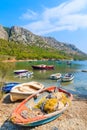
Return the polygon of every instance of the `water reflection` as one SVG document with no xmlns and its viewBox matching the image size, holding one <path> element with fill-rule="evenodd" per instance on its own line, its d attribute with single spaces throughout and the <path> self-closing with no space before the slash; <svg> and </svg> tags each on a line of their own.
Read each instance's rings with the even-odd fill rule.
<svg viewBox="0 0 87 130">
<path fill-rule="evenodd" d="M 38 72 L 42 74 L 42 73 L 46 73 L 47 70 L 37 70 Z"/>
<path fill-rule="evenodd" d="M 60 81 L 61 86 L 67 86 L 73 84 L 74 84 L 74 80 L 67 82 L 62 82 Z"/>
</svg>

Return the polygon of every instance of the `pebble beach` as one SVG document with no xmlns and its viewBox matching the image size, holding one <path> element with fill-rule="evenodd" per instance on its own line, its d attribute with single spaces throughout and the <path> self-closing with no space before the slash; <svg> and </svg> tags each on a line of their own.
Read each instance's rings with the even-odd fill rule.
<svg viewBox="0 0 87 130">
<path fill-rule="evenodd" d="M 12 112 L 20 102 L 17 102 L 13 103 L 10 101 L 9 94 L 7 94 L 1 99 L 0 104 L 0 130 L 87 130 L 87 99 L 79 98 L 75 98 L 74 96 L 72 103 L 68 108 L 60 117 L 53 121 L 43 125 L 32 128 L 28 127 L 22 127 L 12 124 L 9 120 L 9 118 Z"/>
</svg>

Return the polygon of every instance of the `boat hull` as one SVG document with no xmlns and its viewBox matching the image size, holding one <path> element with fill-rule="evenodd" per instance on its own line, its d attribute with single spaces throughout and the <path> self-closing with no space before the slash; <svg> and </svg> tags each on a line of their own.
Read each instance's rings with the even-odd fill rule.
<svg viewBox="0 0 87 130">
<path fill-rule="evenodd" d="M 66 91 L 61 89 L 54 86 L 48 88 L 46 88 L 41 91 L 38 93 L 34 94 L 30 96 L 22 102 L 19 105 L 14 111 L 12 114 L 10 119 L 12 123 L 17 124 L 15 125 L 28 126 L 33 127 L 44 124 L 50 122 L 54 120 L 60 116 L 61 116 L 62 113 L 68 108 L 69 104 L 66 100 L 66 102 L 64 106 L 50 113 L 45 113 L 44 115 L 44 111 L 43 113 L 41 108 L 41 110 L 39 108 L 37 109 L 37 108 L 34 107 L 37 103 L 39 100 L 41 104 L 41 100 L 43 100 L 44 96 L 45 96 L 47 100 L 48 94 L 48 93 L 50 94 L 54 94 L 52 93 L 58 90 L 58 94 L 57 92 L 58 95 L 60 91 L 61 94 L 61 92 L 67 95 L 68 96 L 69 96 L 70 101 L 71 101 L 73 97 L 72 94 L 71 95 L 68 91 L 67 93 Z M 32 104 L 33 101 L 36 104 Z M 40 111 L 37 111 L 37 110 L 39 109 Z M 60 106 L 59 104 L 58 107 Z M 56 96 L 58 96 L 57 94 Z"/>
<path fill-rule="evenodd" d="M 73 77 L 71 78 L 67 78 L 69 79 L 63 78 L 60 80 L 63 82 L 68 82 L 73 80 L 75 78 Z"/>
<path fill-rule="evenodd" d="M 15 74 L 17 75 L 28 72 L 28 70 L 15 70 L 14 73 Z"/>
<path fill-rule="evenodd" d="M 31 95 L 32 94 L 27 94 L 19 93 L 11 92 L 10 95 L 10 100 L 13 102 L 20 100 L 26 99 L 27 97 Z"/>
<path fill-rule="evenodd" d="M 62 82 L 68 82 L 73 80 L 74 79 L 74 75 L 70 74 L 69 76 L 69 74 L 65 74 L 61 79 Z"/>
<path fill-rule="evenodd" d="M 18 82 L 9 82 L 11 83 L 7 83 L 2 87 L 2 91 L 6 93 L 9 93 L 11 89 L 15 86 L 19 84 Z"/>
<path fill-rule="evenodd" d="M 32 68 L 38 70 L 49 70 L 54 69 L 54 66 L 52 65 L 33 65 Z"/>
<path fill-rule="evenodd" d="M 60 113 L 58 114 L 45 119 L 41 120 L 31 123 L 22 125 L 22 124 L 19 125 L 23 126 L 27 126 L 34 127 L 45 124 L 52 121 L 61 116 L 62 113 Z"/>
<path fill-rule="evenodd" d="M 54 74 L 50 75 L 50 79 L 55 80 L 60 79 L 61 78 L 61 74 L 59 73 Z"/>
</svg>

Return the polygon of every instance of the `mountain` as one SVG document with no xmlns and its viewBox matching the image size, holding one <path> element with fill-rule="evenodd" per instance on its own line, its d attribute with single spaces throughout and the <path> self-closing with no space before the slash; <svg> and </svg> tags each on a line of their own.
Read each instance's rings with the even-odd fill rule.
<svg viewBox="0 0 87 130">
<path fill-rule="evenodd" d="M 28 30 L 21 27 L 15 26 L 14 26 L 10 28 L 5 27 L 1 26 L 0 27 L 0 38 L 3 39 L 10 41 L 13 41 L 18 43 L 22 43 L 26 45 L 26 44 L 28 45 L 32 45 L 39 46 L 39 47 L 44 49 L 45 48 L 55 48 L 53 49 L 58 50 L 66 53 L 70 55 L 81 55 L 79 56 L 83 55 L 87 55 L 86 54 L 77 48 L 76 49 L 75 45 L 66 43 L 60 42 L 55 39 L 51 37 L 45 37 L 39 36 L 34 34 Z"/>
<path fill-rule="evenodd" d="M 3 39 L 8 40 L 8 34 L 2 26 L 0 24 L 0 38 Z"/>
</svg>

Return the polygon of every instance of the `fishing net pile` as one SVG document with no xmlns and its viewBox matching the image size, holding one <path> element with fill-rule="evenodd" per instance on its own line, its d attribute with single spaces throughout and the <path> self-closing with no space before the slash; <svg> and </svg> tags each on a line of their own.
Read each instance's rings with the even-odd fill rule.
<svg viewBox="0 0 87 130">
<path fill-rule="evenodd" d="M 54 112 L 54 111 L 63 109 L 66 104 L 69 103 L 70 103 L 70 101 L 66 95 L 67 94 L 65 94 L 61 92 L 55 92 L 57 93 L 50 94 L 47 96 L 42 98 L 35 106 L 35 108 L 40 108 L 41 110 L 42 111 L 46 113 L 49 113 Z"/>
</svg>

